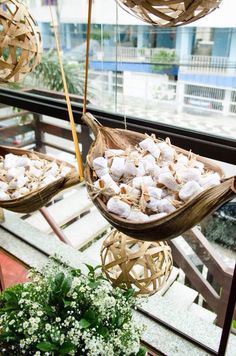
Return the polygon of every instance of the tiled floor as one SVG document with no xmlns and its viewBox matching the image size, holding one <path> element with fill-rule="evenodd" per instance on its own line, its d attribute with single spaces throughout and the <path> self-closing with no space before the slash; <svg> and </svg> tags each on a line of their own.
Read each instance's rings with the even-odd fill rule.
<svg viewBox="0 0 236 356">
<path fill-rule="evenodd" d="M 7 254 L 2 250 L 0 248 L 0 265 L 2 273 L 3 279 L 3 283 L 4 288 L 6 288 L 16 284 L 24 282 L 27 280 L 28 268 L 23 264 L 19 261 L 18 261 L 13 257 L 8 254 Z"/>
<path fill-rule="evenodd" d="M 113 112 L 116 112 L 123 115 L 125 111 L 126 116 L 132 116 L 137 118 L 150 120 L 159 123 L 168 124 L 184 128 L 202 132 L 208 132 L 212 134 L 234 139 L 236 136 L 236 115 L 226 116 L 220 113 L 205 111 L 198 108 L 186 108 L 181 112 L 178 111 L 174 102 L 167 103 L 158 101 L 155 103 L 152 101 L 146 102 L 136 98 L 130 97 L 124 101 L 119 94 L 117 102 L 117 108 L 115 108 L 114 101 L 103 98 L 103 100 L 98 103 L 94 102 L 94 107 Z"/>
</svg>

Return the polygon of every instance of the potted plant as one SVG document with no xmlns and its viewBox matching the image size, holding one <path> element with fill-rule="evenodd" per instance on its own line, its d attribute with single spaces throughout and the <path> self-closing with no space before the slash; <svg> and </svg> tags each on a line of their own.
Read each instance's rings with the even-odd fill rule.
<svg viewBox="0 0 236 356">
<path fill-rule="evenodd" d="M 132 290 L 125 291 L 118 288 L 113 289 L 109 283 L 96 268 L 88 266 L 89 271 L 87 275 L 82 274 L 80 270 L 74 270 L 51 262 L 40 272 L 30 271 L 30 281 L 26 283 L 17 285 L 4 291 L 0 297 L 0 345 L 1 355 L 33 355 L 38 356 L 43 355 L 48 356 L 52 355 L 107 356 L 122 356 L 126 355 L 139 356 L 145 355 L 145 350 L 140 347 L 140 337 L 144 326 L 136 325 L 132 316 L 133 309 L 137 303 Z"/>
</svg>

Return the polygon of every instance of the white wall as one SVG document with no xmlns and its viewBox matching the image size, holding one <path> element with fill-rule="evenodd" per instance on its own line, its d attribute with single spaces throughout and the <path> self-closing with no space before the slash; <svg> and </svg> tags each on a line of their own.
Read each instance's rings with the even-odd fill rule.
<svg viewBox="0 0 236 356">
<path fill-rule="evenodd" d="M 223 0 L 218 10 L 217 9 L 211 14 L 204 18 L 197 21 L 189 26 L 209 27 L 236 27 L 235 11 L 236 5 L 236 0 Z M 58 0 L 60 10 L 61 22 L 76 23 L 80 22 L 87 23 L 87 0 Z M 93 0 L 92 22 L 96 23 L 111 24 L 116 24 L 116 4 L 115 0 Z M 46 22 L 50 22 L 50 14 L 48 6 L 41 6 L 41 0 L 28 0 L 33 13 L 38 21 Z M 133 16 L 132 16 L 119 7 L 118 16 L 118 23 L 121 24 L 146 24 Z"/>
</svg>

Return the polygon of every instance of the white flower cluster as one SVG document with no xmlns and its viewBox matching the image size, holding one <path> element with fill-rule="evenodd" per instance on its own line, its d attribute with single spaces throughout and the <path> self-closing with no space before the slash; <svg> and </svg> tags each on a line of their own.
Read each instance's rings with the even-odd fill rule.
<svg viewBox="0 0 236 356">
<path fill-rule="evenodd" d="M 41 159 L 35 155 L 34 159 L 30 159 L 27 155 L 18 156 L 10 153 L 4 157 L 0 156 L 0 200 L 8 200 L 17 199 L 28 194 L 49 184 L 57 179 L 64 177 L 71 171 L 71 168 L 64 163 L 60 164 L 43 159 Z"/>
<path fill-rule="evenodd" d="M 92 195 L 97 196 L 101 193 L 106 203 L 108 211 L 126 219 L 136 222 L 144 222 L 159 219 L 171 213 L 198 194 L 206 189 L 220 184 L 220 174 L 207 170 L 203 163 L 198 161 L 197 157 L 190 152 L 188 156 L 177 152 L 170 142 L 168 138 L 164 141 L 158 143 L 153 136 L 142 140 L 135 149 L 127 148 L 127 150 L 109 149 L 105 151 L 104 157 L 98 157 L 93 160 L 93 169 L 97 179 L 93 185 L 93 191 Z"/>
<path fill-rule="evenodd" d="M 144 329 L 142 325 L 136 325 L 133 320 L 133 309 L 137 304 L 136 299 L 128 293 L 118 288 L 114 289 L 102 276 L 90 272 L 88 276 L 78 275 L 67 269 L 62 274 L 59 269 L 55 270 L 49 268 L 43 276 L 31 272 L 32 281 L 7 291 L 0 296 L 0 308 L 4 308 L 10 302 L 14 303 L 14 313 L 6 309 L 0 313 L 0 336 L 9 334 L 11 337 L 5 339 L 3 344 L 0 343 L 1 354 L 47 356 L 56 355 L 66 348 L 67 352 L 65 355 L 108 356 L 134 356 L 139 352 L 141 335 Z"/>
</svg>

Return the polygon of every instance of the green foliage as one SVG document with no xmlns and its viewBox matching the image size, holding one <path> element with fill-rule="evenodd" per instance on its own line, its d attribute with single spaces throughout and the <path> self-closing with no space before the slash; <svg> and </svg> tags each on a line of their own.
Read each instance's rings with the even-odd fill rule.
<svg viewBox="0 0 236 356">
<path fill-rule="evenodd" d="M 105 356 L 109 355 L 118 356 L 144 356 L 145 352 L 140 347 L 139 339 L 144 328 L 134 323 L 132 315 L 132 308 L 137 304 L 132 290 L 124 291 L 118 288 L 113 289 L 109 283 L 102 275 L 99 266 L 95 268 L 87 264 L 88 276 L 83 275 L 80 270 L 71 269 L 60 264 L 56 260 L 45 267 L 41 274 L 32 270 L 30 275 L 31 281 L 5 290 L 0 296 L 0 348 L 3 355 L 58 355 Z"/>
<path fill-rule="evenodd" d="M 158 72 L 156 71 L 161 71 L 171 69 L 172 65 L 177 63 L 177 57 L 174 51 L 163 49 L 161 49 L 153 55 L 151 59 L 151 62 L 155 64 L 152 67 L 153 71 Z"/>
<path fill-rule="evenodd" d="M 50 51 L 43 54 L 41 62 L 33 71 L 30 76 L 26 77 L 25 82 L 26 83 L 30 80 L 36 81 L 40 87 L 43 87 L 47 89 L 56 91 L 60 92 L 64 91 L 64 88 L 59 63 L 55 51 Z M 83 95 L 83 82 L 79 75 L 84 67 L 80 64 L 70 63 L 64 62 L 63 65 L 67 84 L 69 93 L 79 95 Z"/>
</svg>

